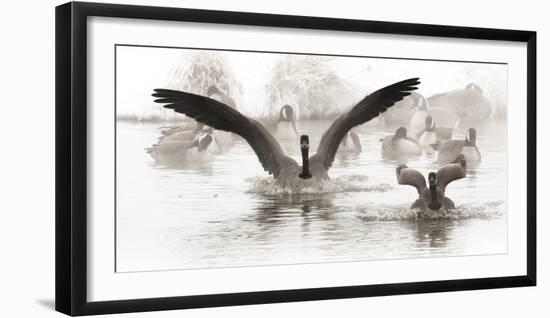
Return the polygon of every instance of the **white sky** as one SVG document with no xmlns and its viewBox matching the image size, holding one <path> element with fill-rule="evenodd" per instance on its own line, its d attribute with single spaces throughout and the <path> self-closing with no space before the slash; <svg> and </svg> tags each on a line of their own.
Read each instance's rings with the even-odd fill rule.
<svg viewBox="0 0 550 318">
<path fill-rule="evenodd" d="M 374 90 L 397 81 L 412 77 L 421 77 L 421 83 L 418 92 L 427 97 L 433 94 L 464 87 L 471 82 L 477 82 L 494 103 L 505 106 L 506 96 L 507 66 L 503 65 L 471 63 L 364 58 L 335 57 L 335 71 L 341 78 L 351 82 L 366 95 Z M 176 66 L 182 55 L 196 52 L 196 50 L 118 46 L 117 51 L 117 114 L 134 114 L 146 116 L 158 112 L 159 105 L 152 102 L 151 92 L 155 88 L 169 87 L 169 73 Z M 233 74 L 243 87 L 243 92 L 238 107 L 241 112 L 251 116 L 261 114 L 263 100 L 265 92 L 264 88 L 271 76 L 270 70 L 274 62 L 284 54 L 237 52 L 222 51 L 215 54 L 222 54 L 226 56 Z"/>
</svg>

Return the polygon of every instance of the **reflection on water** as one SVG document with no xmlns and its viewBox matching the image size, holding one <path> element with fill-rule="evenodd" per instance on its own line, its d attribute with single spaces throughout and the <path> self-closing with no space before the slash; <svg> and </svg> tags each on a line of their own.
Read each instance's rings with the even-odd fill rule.
<svg viewBox="0 0 550 318">
<path fill-rule="evenodd" d="M 483 160 L 478 166 L 469 169 L 467 177 L 449 185 L 447 194 L 458 206 L 442 220 L 416 219 L 416 212 L 407 209 L 417 196 L 415 188 L 397 185 L 395 174 L 397 162 L 381 159 L 379 139 L 393 131 L 364 126 L 357 129 L 364 150 L 361 154 L 338 155 L 329 173 L 331 181 L 318 187 L 291 191 L 280 187 L 264 172 L 250 147 L 238 138 L 230 150 L 205 162 L 175 170 L 157 166 L 144 149 L 155 142 L 159 134 L 158 126 L 150 124 L 132 124 L 119 122 L 117 128 L 117 271 L 132 271 L 203 268 L 348 261 L 507 253 L 506 193 L 506 129 L 502 123 L 491 123 L 478 129 L 478 142 Z M 313 154 L 322 133 L 329 125 L 329 121 L 300 122 L 301 133 L 309 133 Z M 426 174 L 437 169 L 436 156 L 431 154 L 409 161 L 408 165 Z M 283 148 L 295 159 L 300 159 L 297 141 L 284 141 Z M 456 131 L 455 138 L 463 138 L 464 132 Z"/>
</svg>

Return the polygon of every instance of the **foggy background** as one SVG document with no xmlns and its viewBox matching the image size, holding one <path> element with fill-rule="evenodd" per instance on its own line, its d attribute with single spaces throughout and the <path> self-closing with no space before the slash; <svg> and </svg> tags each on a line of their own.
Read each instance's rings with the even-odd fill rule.
<svg viewBox="0 0 550 318">
<path fill-rule="evenodd" d="M 277 115 L 282 105 L 290 104 L 296 108 L 298 119 L 329 118 L 347 110 L 365 95 L 394 82 L 413 77 L 420 77 L 421 83 L 417 92 L 427 98 L 432 95 L 462 88 L 473 82 L 480 86 L 493 105 L 493 116 L 503 117 L 506 113 L 506 96 L 507 66 L 500 64 L 490 64 L 372 58 L 361 58 L 241 52 L 117 46 L 117 118 L 143 121 L 180 119 L 184 117 L 153 103 L 151 95 L 153 88 L 172 88 L 205 95 L 208 85 L 215 84 L 236 101 L 238 110 L 248 116 L 259 118 Z"/>
</svg>

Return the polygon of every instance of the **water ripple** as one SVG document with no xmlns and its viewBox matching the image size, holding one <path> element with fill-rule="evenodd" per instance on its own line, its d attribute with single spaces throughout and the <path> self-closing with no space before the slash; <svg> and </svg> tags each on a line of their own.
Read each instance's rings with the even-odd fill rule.
<svg viewBox="0 0 550 318">
<path fill-rule="evenodd" d="M 253 193 L 271 195 L 287 195 L 304 193 L 309 194 L 341 193 L 344 192 L 386 192 L 394 187 L 386 183 L 371 185 L 365 184 L 369 177 L 362 175 L 346 175 L 314 183 L 306 181 L 295 184 L 292 186 L 280 186 L 275 179 L 271 177 L 250 177 L 245 180 L 249 185 L 248 193 Z"/>
<path fill-rule="evenodd" d="M 447 211 L 432 211 L 428 213 L 419 209 L 412 209 L 405 207 L 387 207 L 365 208 L 359 214 L 358 218 L 363 221 L 389 221 L 404 220 L 427 219 L 444 219 L 448 220 L 469 219 L 475 218 L 482 219 L 502 218 L 506 215 L 502 206 L 506 203 L 503 201 L 497 201 L 478 205 L 476 204 L 468 204 L 458 205 L 455 209 L 451 209 Z"/>
</svg>

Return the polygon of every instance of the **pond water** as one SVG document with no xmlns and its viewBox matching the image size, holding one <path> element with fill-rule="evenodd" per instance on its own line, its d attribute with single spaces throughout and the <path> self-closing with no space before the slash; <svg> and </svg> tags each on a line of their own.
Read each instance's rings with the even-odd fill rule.
<svg viewBox="0 0 550 318">
<path fill-rule="evenodd" d="M 298 193 L 279 188 L 263 170 L 251 148 L 243 140 L 237 139 L 229 150 L 197 166 L 180 169 L 167 168 L 157 164 L 144 149 L 155 143 L 160 135 L 161 124 L 140 124 L 119 121 L 117 125 L 117 162 L 116 259 L 118 272 L 251 266 L 432 257 L 447 257 L 507 253 L 507 188 L 506 129 L 505 122 L 490 122 L 478 128 L 478 144 L 483 161 L 475 167 L 468 167 L 467 178 L 450 183 L 446 193 L 458 207 L 444 219 L 416 219 L 416 213 L 408 208 L 418 196 L 414 188 L 397 184 L 395 170 L 398 162 L 381 159 L 381 138 L 392 133 L 392 129 L 364 125 L 356 130 L 361 140 L 363 150 L 359 155 L 338 156 L 329 172 L 332 181 L 321 189 L 306 189 Z M 315 153 L 317 143 L 331 121 L 312 120 L 299 122 L 300 133 L 309 133 L 311 145 L 310 154 Z M 407 161 L 407 165 L 424 173 L 437 170 L 436 156 L 425 154 L 419 158 Z M 287 153 L 300 163 L 300 155 L 297 141 L 280 142 Z M 454 138 L 464 139 L 465 129 L 457 129 Z"/>
</svg>

